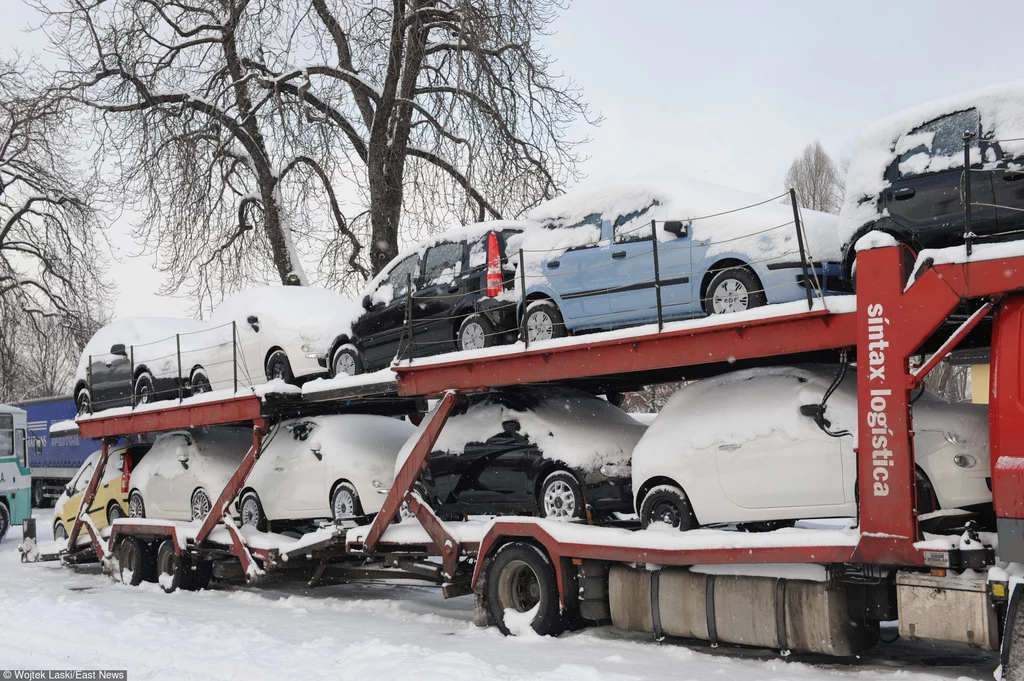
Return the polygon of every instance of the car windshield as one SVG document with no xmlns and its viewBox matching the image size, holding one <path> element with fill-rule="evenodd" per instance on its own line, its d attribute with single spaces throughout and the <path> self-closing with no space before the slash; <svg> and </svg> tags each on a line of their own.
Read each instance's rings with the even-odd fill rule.
<svg viewBox="0 0 1024 681">
<path fill-rule="evenodd" d="M 965 132 L 980 133 L 980 116 L 975 108 L 947 115 L 929 122 L 915 129 L 901 138 L 894 149 L 899 156 L 899 173 L 904 177 L 930 172 L 936 172 L 962 166 L 964 138 Z M 976 136 L 974 146 L 978 146 Z"/>
</svg>

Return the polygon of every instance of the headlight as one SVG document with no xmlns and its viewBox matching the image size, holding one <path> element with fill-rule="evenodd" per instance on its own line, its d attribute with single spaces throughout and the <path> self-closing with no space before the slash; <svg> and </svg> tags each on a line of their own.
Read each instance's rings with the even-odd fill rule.
<svg viewBox="0 0 1024 681">
<path fill-rule="evenodd" d="M 968 454 L 958 454 L 953 459 L 954 463 L 959 467 L 964 468 L 972 468 L 976 466 L 978 462 L 975 456 Z"/>
<path fill-rule="evenodd" d="M 628 477 L 631 473 L 631 464 L 604 464 L 598 469 L 603 476 L 610 478 Z"/>
<path fill-rule="evenodd" d="M 384 489 L 386 484 L 382 481 L 378 479 L 374 479 L 371 483 L 375 489 Z"/>
<path fill-rule="evenodd" d="M 305 343 L 300 348 L 303 353 L 310 354 L 314 354 L 318 352 L 317 347 L 313 344 L 309 343 Z"/>
<path fill-rule="evenodd" d="M 948 432 L 944 432 L 943 434 L 946 441 L 952 444 L 958 444 L 961 440 L 956 434 Z"/>
</svg>

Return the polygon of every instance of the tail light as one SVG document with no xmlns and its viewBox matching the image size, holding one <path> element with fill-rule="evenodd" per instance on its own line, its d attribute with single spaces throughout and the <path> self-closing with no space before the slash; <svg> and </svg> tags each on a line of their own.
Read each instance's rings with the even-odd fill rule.
<svg viewBox="0 0 1024 681">
<path fill-rule="evenodd" d="M 122 474 L 121 493 L 126 494 L 129 492 L 130 478 L 133 466 L 133 460 L 130 453 L 126 452 L 124 458 Z"/>
<path fill-rule="evenodd" d="M 489 297 L 495 297 L 501 294 L 503 287 L 501 268 L 500 256 L 497 237 L 496 233 L 490 232 L 488 240 L 488 254 L 486 280 L 486 295 Z"/>
</svg>

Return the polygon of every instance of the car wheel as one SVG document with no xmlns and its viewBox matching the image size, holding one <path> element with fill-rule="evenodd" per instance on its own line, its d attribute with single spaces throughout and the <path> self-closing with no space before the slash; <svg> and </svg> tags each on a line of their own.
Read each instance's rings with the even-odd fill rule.
<svg viewBox="0 0 1024 681">
<path fill-rule="evenodd" d="M 934 488 L 924 473 L 919 468 L 915 474 L 915 479 L 918 515 L 923 515 L 939 510 L 939 506 Z"/>
<path fill-rule="evenodd" d="M 746 267 L 731 267 L 717 273 L 712 279 L 707 290 L 704 307 L 707 314 L 718 314 L 738 312 L 763 306 L 767 304 L 767 299 L 762 284 L 754 273 Z"/>
<path fill-rule="evenodd" d="M 119 576 L 122 583 L 132 586 L 138 586 L 144 579 L 146 571 L 147 550 L 144 544 L 136 537 L 128 536 L 122 540 L 118 548 L 118 558 Z"/>
<path fill-rule="evenodd" d="M 294 376 L 291 369 L 290 362 L 285 351 L 279 349 L 272 352 L 267 360 L 266 367 L 266 375 L 268 380 L 280 379 L 289 384 L 294 383 Z"/>
<path fill-rule="evenodd" d="M 473 350 L 494 346 L 495 334 L 494 327 L 485 315 L 481 313 L 475 313 L 466 317 L 460 326 L 458 336 L 460 350 Z"/>
<path fill-rule="evenodd" d="M 135 393 L 135 401 L 136 405 L 140 405 L 152 403 L 156 400 L 155 387 L 154 379 L 151 373 L 147 371 L 140 374 L 136 380 L 134 389 Z"/>
<path fill-rule="evenodd" d="M 562 315 L 555 304 L 549 300 L 533 301 L 528 304 L 524 322 L 526 338 L 531 342 L 547 340 L 565 337 L 567 333 Z"/>
<path fill-rule="evenodd" d="M 343 376 L 353 376 L 361 374 L 363 371 L 362 359 L 357 348 L 351 344 L 345 344 L 336 349 L 332 358 L 331 365 L 331 373 L 332 377 Z"/>
<path fill-rule="evenodd" d="M 212 391 L 212 387 L 209 379 L 204 369 L 200 368 L 193 372 L 190 383 L 191 395 L 197 395 L 207 393 Z"/>
<path fill-rule="evenodd" d="M 106 515 L 108 526 L 112 524 L 115 519 L 127 517 L 119 502 L 113 501 L 108 506 Z"/>
<path fill-rule="evenodd" d="M 193 494 L 190 505 L 191 517 L 193 521 L 205 519 L 211 511 L 212 507 L 212 503 L 206 491 L 202 488 L 198 488 Z"/>
<path fill-rule="evenodd" d="M 510 613 L 534 613 L 529 625 L 537 634 L 554 636 L 563 632 L 572 615 L 570 608 L 562 613 L 554 567 L 546 555 L 538 547 L 521 542 L 512 542 L 503 546 L 496 554 L 487 571 L 486 586 L 486 603 L 491 617 L 504 635 L 515 635 L 521 632 L 519 627 L 508 621 Z"/>
<path fill-rule="evenodd" d="M 538 496 L 538 506 L 541 517 L 549 518 L 557 520 L 569 520 L 583 517 L 585 509 L 585 504 L 580 484 L 572 474 L 566 471 L 556 471 L 547 476 L 542 483 Z"/>
<path fill-rule="evenodd" d="M 0 503 L 0 541 L 2 541 L 8 532 L 10 525 L 10 512 L 6 505 Z"/>
<path fill-rule="evenodd" d="M 242 525 L 244 526 L 248 525 L 262 532 L 267 531 L 267 520 L 262 505 L 256 492 L 249 490 L 241 498 L 239 505 L 239 512 Z"/>
<path fill-rule="evenodd" d="M 128 515 L 132 518 L 146 518 L 145 507 L 142 495 L 139 491 L 135 490 L 129 495 Z"/>
<path fill-rule="evenodd" d="M 53 536 L 55 541 L 66 541 L 68 538 L 68 532 L 63 522 L 59 521 L 54 525 L 53 532 Z"/>
<path fill-rule="evenodd" d="M 358 493 L 355 488 L 351 483 L 344 481 L 337 485 L 332 496 L 331 503 L 332 515 L 335 521 L 357 518 L 363 515 Z"/>
<path fill-rule="evenodd" d="M 647 529 L 652 523 L 661 522 L 684 531 L 696 528 L 698 524 L 689 502 L 684 492 L 680 489 L 672 485 L 658 485 L 651 489 L 645 496 L 641 504 L 640 513 L 642 528 Z"/>
<path fill-rule="evenodd" d="M 92 413 L 91 396 L 89 390 L 83 389 L 78 392 L 76 399 L 76 412 L 79 416 Z"/>
</svg>

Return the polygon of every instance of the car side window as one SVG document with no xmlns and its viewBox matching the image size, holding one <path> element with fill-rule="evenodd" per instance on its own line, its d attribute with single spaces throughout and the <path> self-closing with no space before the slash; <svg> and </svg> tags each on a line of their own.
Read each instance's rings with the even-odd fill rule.
<svg viewBox="0 0 1024 681">
<path fill-rule="evenodd" d="M 461 272 L 463 253 L 463 242 L 454 243 L 450 242 L 436 245 L 427 250 L 425 260 L 424 283 L 428 285 L 438 284 L 453 281 Z"/>
<path fill-rule="evenodd" d="M 643 217 L 659 202 L 656 201 L 646 207 L 617 217 L 613 222 L 614 238 L 614 243 L 625 243 L 639 241 L 652 240 L 651 222 Z"/>
<path fill-rule="evenodd" d="M 947 115 L 929 122 L 904 135 L 898 142 L 895 150 L 898 155 L 898 168 L 901 178 L 962 167 L 963 163 L 963 136 L 965 132 L 980 133 L 980 117 L 976 108 Z M 977 148 L 977 137 L 972 145 Z"/>
<path fill-rule="evenodd" d="M 397 264 L 392 270 L 385 280 L 384 284 L 391 287 L 392 293 L 392 298 L 405 295 L 407 291 L 407 285 L 408 275 L 412 275 L 413 280 L 417 279 L 420 261 L 418 255 L 412 255 Z"/>
<path fill-rule="evenodd" d="M 92 477 L 94 468 L 94 464 L 90 463 L 82 472 L 79 476 L 76 482 L 74 491 L 77 493 L 85 491 Z"/>
</svg>

